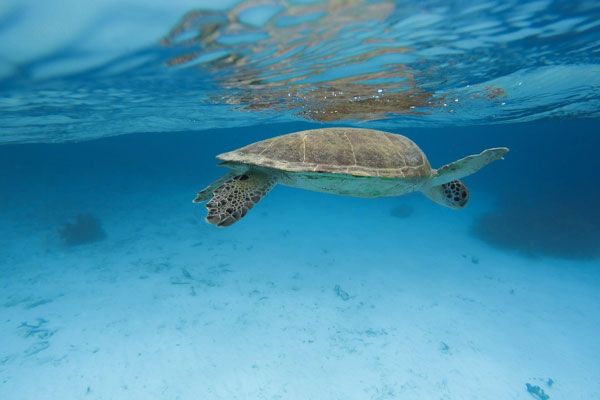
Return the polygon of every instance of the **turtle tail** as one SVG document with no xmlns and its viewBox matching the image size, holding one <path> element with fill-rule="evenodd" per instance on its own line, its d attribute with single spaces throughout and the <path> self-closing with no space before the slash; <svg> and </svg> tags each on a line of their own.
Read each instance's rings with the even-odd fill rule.
<svg viewBox="0 0 600 400">
<path fill-rule="evenodd" d="M 276 180 L 271 176 L 254 171 L 247 171 L 241 174 L 230 173 L 216 181 L 203 190 L 199 192 L 193 202 L 198 203 L 210 199 L 206 205 L 208 212 L 206 221 L 211 224 L 222 227 L 228 226 L 236 222 L 245 216 L 247 212 L 267 194 L 275 184 Z"/>
</svg>

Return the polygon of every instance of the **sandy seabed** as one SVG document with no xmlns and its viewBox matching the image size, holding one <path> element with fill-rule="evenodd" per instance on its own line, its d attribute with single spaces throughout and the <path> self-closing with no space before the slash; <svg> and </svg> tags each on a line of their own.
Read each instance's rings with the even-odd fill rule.
<svg viewBox="0 0 600 400">
<path fill-rule="evenodd" d="M 490 247 L 469 233 L 473 217 L 484 211 L 488 201 L 484 195 L 460 214 L 437 206 L 420 196 L 380 200 L 347 199 L 278 187 L 240 223 L 228 229 L 217 229 L 202 222 L 204 209 L 193 206 L 183 187 L 164 191 L 115 193 L 109 205 L 96 196 L 78 198 L 81 207 L 94 210 L 108 236 L 104 240 L 80 246 L 65 247 L 56 231 L 69 213 L 53 211 L 38 215 L 43 199 L 4 212 L 0 233 L 5 243 L 0 258 L 0 398 L 9 400 L 84 399 L 540 399 L 600 399 L 600 336 L 600 295 L 598 262 L 580 262 L 526 257 Z"/>
</svg>

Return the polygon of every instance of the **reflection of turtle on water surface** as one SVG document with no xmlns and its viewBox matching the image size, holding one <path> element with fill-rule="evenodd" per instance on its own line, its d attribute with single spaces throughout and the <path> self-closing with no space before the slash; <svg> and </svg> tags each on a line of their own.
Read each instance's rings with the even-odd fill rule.
<svg viewBox="0 0 600 400">
<path fill-rule="evenodd" d="M 501 158 L 508 152 L 507 148 L 494 148 L 485 150 L 479 154 L 466 157 L 437 169 L 432 169 L 426 157 L 418 146 L 409 139 L 400 135 L 367 129 L 347 128 L 327 128 L 297 132 L 254 143 L 236 150 L 216 156 L 224 166 L 231 168 L 230 172 L 198 193 L 193 202 L 197 203 L 209 200 L 206 206 L 208 210 L 207 222 L 220 226 L 228 226 L 239 220 L 277 183 L 289 186 L 310 190 L 357 197 L 371 197 L 398 196 L 419 190 L 436 203 L 452 208 L 463 208 L 468 200 L 468 189 L 459 179 L 474 173 L 488 164 Z"/>
</svg>

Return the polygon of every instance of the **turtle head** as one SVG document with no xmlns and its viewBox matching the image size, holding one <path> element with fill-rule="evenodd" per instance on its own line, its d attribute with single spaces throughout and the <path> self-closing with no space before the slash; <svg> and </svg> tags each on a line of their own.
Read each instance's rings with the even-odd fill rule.
<svg viewBox="0 0 600 400">
<path fill-rule="evenodd" d="M 465 184 L 459 180 L 453 180 L 453 181 L 439 185 L 429 187 L 423 191 L 425 195 L 438 204 L 455 209 L 461 209 L 465 207 L 469 199 L 469 193 Z"/>
</svg>

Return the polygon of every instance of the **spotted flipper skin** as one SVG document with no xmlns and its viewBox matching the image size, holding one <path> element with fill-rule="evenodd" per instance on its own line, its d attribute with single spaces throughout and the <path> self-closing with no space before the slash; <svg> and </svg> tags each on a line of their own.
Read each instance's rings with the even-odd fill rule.
<svg viewBox="0 0 600 400">
<path fill-rule="evenodd" d="M 465 207 L 469 199 L 469 191 L 465 184 L 459 180 L 454 180 L 441 185 L 430 187 L 424 190 L 423 193 L 432 200 L 437 203 L 444 206 L 455 209 L 461 209 Z"/>
<path fill-rule="evenodd" d="M 208 223 L 221 227 L 225 227 L 233 224 L 245 216 L 247 212 L 265 196 L 272 188 L 276 182 L 275 179 L 267 175 L 251 171 L 234 176 L 224 182 L 212 191 L 212 197 L 206 205 L 208 212 L 206 219 Z"/>
</svg>

